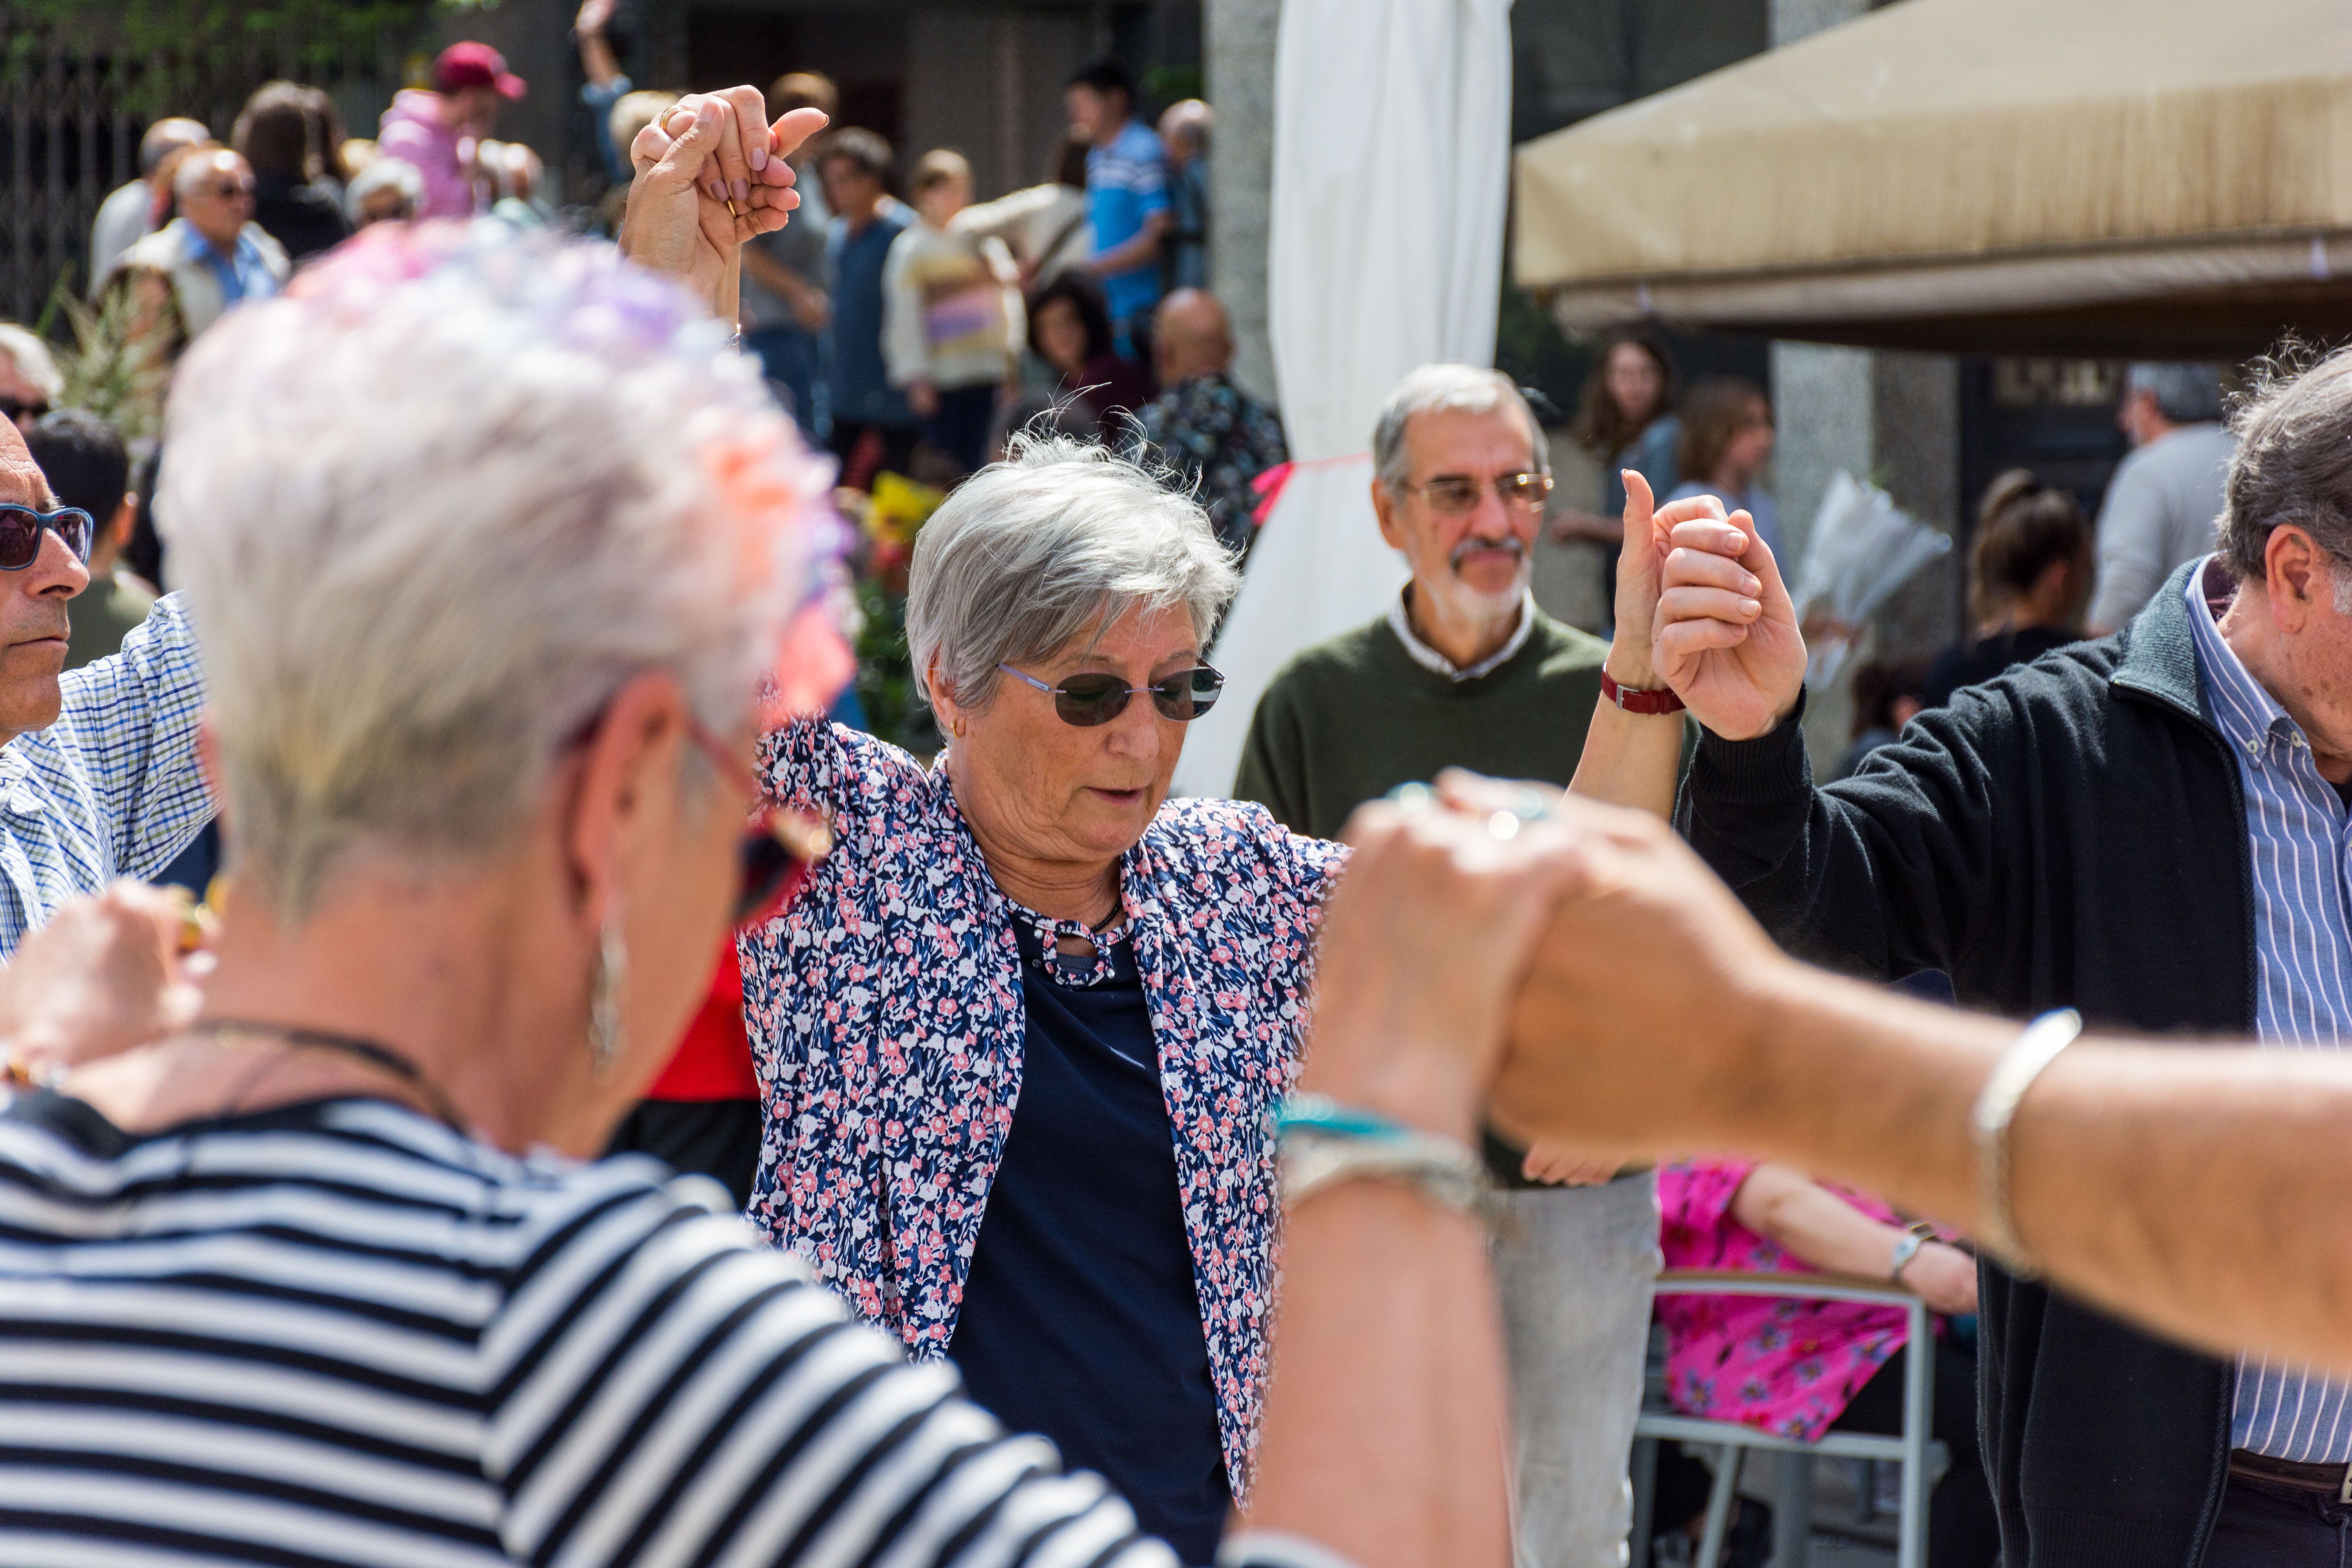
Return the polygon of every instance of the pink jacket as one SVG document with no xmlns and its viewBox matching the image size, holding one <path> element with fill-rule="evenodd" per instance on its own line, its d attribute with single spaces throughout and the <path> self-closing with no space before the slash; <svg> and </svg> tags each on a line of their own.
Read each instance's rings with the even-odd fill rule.
<svg viewBox="0 0 2352 1568">
<path fill-rule="evenodd" d="M 403 89 L 382 116 L 378 144 L 379 154 L 401 159 L 415 167 L 422 175 L 425 194 L 416 216 L 467 218 L 476 211 L 475 194 L 465 165 L 471 138 L 463 138 L 441 121 L 439 94 L 421 89 Z"/>
</svg>

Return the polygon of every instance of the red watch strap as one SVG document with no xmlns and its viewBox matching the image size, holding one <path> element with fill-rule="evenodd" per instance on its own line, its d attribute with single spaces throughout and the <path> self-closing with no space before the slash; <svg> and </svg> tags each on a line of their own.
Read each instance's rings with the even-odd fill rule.
<svg viewBox="0 0 2352 1568">
<path fill-rule="evenodd" d="M 1669 688 L 1643 689 L 1627 689 L 1619 685 L 1604 669 L 1600 677 L 1603 695 L 1625 711 L 1645 715 L 1665 715 L 1683 710 L 1686 704 Z"/>
</svg>

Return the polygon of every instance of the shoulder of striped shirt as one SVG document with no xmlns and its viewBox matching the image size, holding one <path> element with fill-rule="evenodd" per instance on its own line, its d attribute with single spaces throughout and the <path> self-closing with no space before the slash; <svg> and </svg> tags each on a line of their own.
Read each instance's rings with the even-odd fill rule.
<svg viewBox="0 0 2352 1568">
<path fill-rule="evenodd" d="M 490 1291 L 449 1321 L 481 1360 L 459 1382 L 486 1404 L 479 1461 L 502 1497 L 494 1526 L 506 1552 L 534 1562 L 604 1546 L 666 1560 L 715 1548 L 709 1532 L 724 1529 L 729 1552 L 771 1562 L 822 1549 L 919 1565 L 969 1557 L 1010 1564 L 1082 1561 L 1131 1568 L 1175 1568 L 1172 1552 L 1137 1533 L 1132 1511 L 1095 1475 L 1062 1475 L 1050 1443 L 1004 1434 L 943 1365 L 908 1366 L 895 1341 L 855 1321 L 794 1257 L 758 1246 L 747 1230 L 648 1159 L 578 1163 L 552 1156 L 510 1157 L 386 1103 L 341 1102 L 311 1122 L 207 1129 L 138 1141 L 113 1158 L 95 1157 L 61 1131 L 27 1118 L 0 1118 L 0 1164 L 99 1199 L 95 1241 L 114 1235 L 110 1195 L 130 1182 L 173 1186 L 195 1158 L 215 1184 L 205 1232 L 294 1217 L 349 1264 L 350 1310 L 370 1320 L 374 1261 L 333 1230 L 337 1210 L 279 1195 L 310 1178 L 337 1193 L 442 1218 L 451 1230 L 438 1240 L 404 1221 L 383 1267 L 410 1271 L 436 1258 Z M 309 1487 L 366 1514 L 380 1502 L 375 1469 L 321 1454 Z M 457 1517 L 405 1507 L 417 1540 L 450 1543 Z M 777 1486 L 784 1474 L 863 1478 L 857 1487 Z M 339 1287 L 331 1268 L 310 1280 L 312 1321 Z M 111 1528 L 100 1493 L 79 1511 L 102 1535 Z M 363 1335 L 331 1334 L 332 1343 L 379 1345 L 381 1325 Z M 233 1521 L 205 1527 L 226 1545 L 244 1540 Z M 718 1428 L 680 1412 L 732 1410 Z M 233 1463 L 222 1474 L 232 1489 L 250 1486 Z M 44 1202 L 47 1223 L 75 1223 Z"/>
</svg>

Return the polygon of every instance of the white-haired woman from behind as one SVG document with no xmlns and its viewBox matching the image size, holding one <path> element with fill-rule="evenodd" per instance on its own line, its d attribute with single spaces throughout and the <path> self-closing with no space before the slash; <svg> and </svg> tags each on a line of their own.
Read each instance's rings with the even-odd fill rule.
<svg viewBox="0 0 2352 1568">
<path fill-rule="evenodd" d="M 803 721 L 769 741 L 766 776 L 777 799 L 831 817 L 836 845 L 794 910 L 742 942 L 747 1023 L 769 1112 L 751 1216 L 920 1356 L 950 1356 L 983 1405 L 1054 1438 L 1076 1464 L 1103 1471 L 1188 1561 L 1206 1561 L 1233 1496 L 1244 1490 L 1266 1370 L 1278 1193 L 1271 1117 L 1297 1067 L 1320 905 L 1345 851 L 1288 832 L 1256 805 L 1167 798 L 1188 722 L 1211 706 L 1223 682 L 1202 650 L 1238 578 L 1198 504 L 1097 445 L 1033 436 L 961 487 L 919 534 L 910 568 L 907 628 L 919 677 L 950 744 L 934 766 L 840 726 Z"/>
</svg>

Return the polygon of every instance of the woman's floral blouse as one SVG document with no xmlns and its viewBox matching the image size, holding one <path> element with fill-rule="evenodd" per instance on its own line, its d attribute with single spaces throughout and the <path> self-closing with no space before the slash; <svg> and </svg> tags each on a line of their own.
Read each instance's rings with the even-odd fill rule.
<svg viewBox="0 0 2352 1568">
<path fill-rule="evenodd" d="M 1802 1441 L 1817 1440 L 1865 1384 L 1907 1341 L 1907 1316 L 1902 1308 L 1857 1303 L 1727 1296 L 1661 1295 L 1656 1312 L 1669 1333 L 1668 1392 L 1675 1407 L 1686 1415 L 1741 1424 Z M 1660 1171 L 1661 1239 L 1664 1268 L 1795 1274 L 1818 1272 L 1732 1217 L 1731 1204 L 1755 1163 L 1691 1162 L 1670 1164 Z M 1829 1189 L 1873 1220 L 1900 1226 L 1895 1213 L 1875 1199 L 1832 1184 Z"/>
<path fill-rule="evenodd" d="M 749 1217 L 778 1244 L 794 1248 L 866 1319 L 895 1331 L 919 1360 L 944 1356 L 1020 1087 L 1024 1022 L 1013 920 L 1031 919 L 995 887 L 940 763 L 927 773 L 908 753 L 845 727 L 803 721 L 770 735 L 761 749 L 764 777 L 778 801 L 830 816 L 836 844 L 787 913 L 741 940 L 748 1031 L 763 1098 L 765 1131 Z M 1229 1475 L 1239 1495 L 1250 1475 L 1274 1299 L 1278 1186 L 1271 1114 L 1295 1076 L 1321 903 L 1346 850 L 1289 834 L 1260 806 L 1223 801 L 1170 800 L 1121 864 L 1129 934 L 1149 999 Z"/>
</svg>

